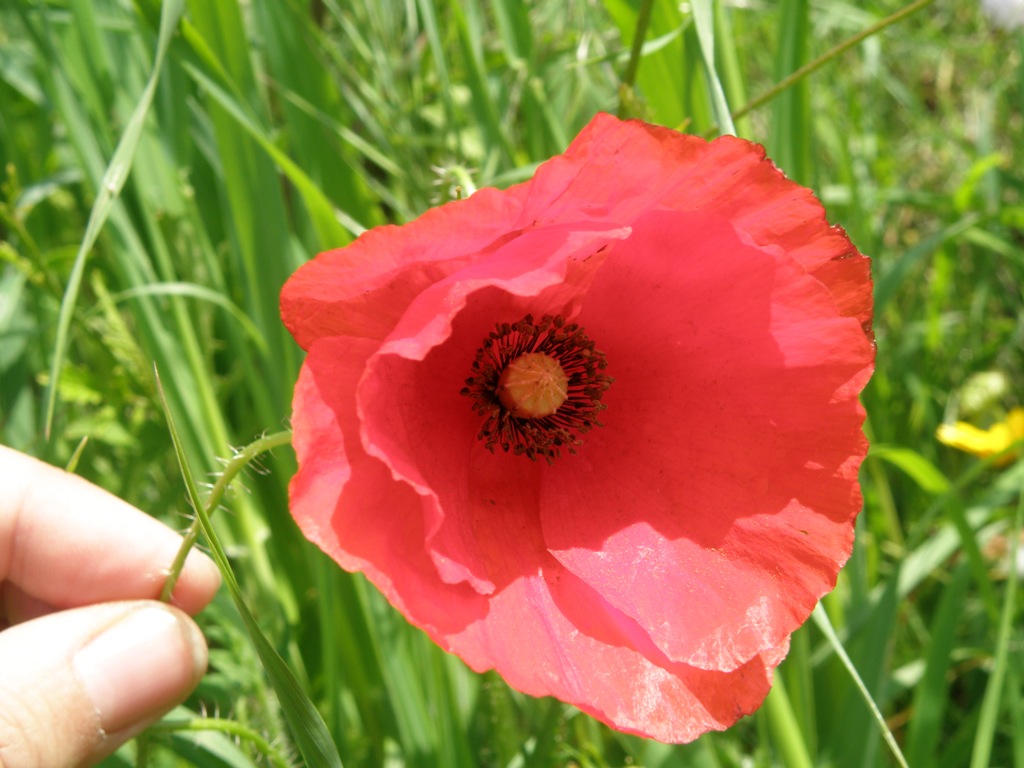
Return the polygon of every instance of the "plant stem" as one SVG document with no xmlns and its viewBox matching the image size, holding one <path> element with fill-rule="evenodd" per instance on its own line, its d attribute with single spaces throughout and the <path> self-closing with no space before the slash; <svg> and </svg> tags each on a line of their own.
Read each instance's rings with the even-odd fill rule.
<svg viewBox="0 0 1024 768">
<path fill-rule="evenodd" d="M 732 119 L 736 120 L 770 101 L 805 77 L 813 73 L 832 60 L 871 36 L 921 10 L 934 2 L 934 0 L 916 0 L 916 1 L 865 29 L 834 47 L 822 55 L 796 70 L 769 89 L 732 113 Z M 718 132 L 717 124 L 704 133 L 705 138 L 709 138 Z"/>
<path fill-rule="evenodd" d="M 258 732 L 230 719 L 199 717 L 184 719 L 177 719 L 172 716 L 151 726 L 148 732 L 171 734 L 189 732 L 200 733 L 210 731 L 228 734 L 236 739 L 250 742 L 263 757 L 267 758 L 275 768 L 289 768 L 289 762 L 281 752 Z"/>
<path fill-rule="evenodd" d="M 772 688 L 765 700 L 764 710 L 775 745 L 785 765 L 795 768 L 812 768 L 813 764 L 807 750 L 799 724 L 789 698 L 783 681 L 780 675 L 776 675 Z"/>
<path fill-rule="evenodd" d="M 205 509 L 209 515 L 216 509 L 228 487 L 241 470 L 260 454 L 291 442 L 291 431 L 281 431 L 258 439 L 247 445 L 235 454 L 226 464 L 224 470 L 213 487 L 205 502 Z M 182 544 L 169 570 L 168 576 L 160 595 L 160 600 L 164 602 L 169 601 L 189 551 L 197 540 L 201 526 L 197 515 L 184 535 Z"/>
<path fill-rule="evenodd" d="M 643 0 L 639 10 L 634 34 L 630 56 L 625 73 L 619 87 L 620 100 L 618 112 L 618 117 L 624 118 L 626 110 L 626 100 L 622 95 L 633 88 L 636 78 L 644 41 L 649 24 L 654 0 Z"/>
</svg>

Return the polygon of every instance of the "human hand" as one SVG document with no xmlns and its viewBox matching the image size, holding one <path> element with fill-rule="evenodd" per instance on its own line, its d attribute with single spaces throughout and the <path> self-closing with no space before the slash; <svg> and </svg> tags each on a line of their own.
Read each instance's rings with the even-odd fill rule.
<svg viewBox="0 0 1024 768">
<path fill-rule="evenodd" d="M 214 562 L 198 551 L 191 551 L 173 593 L 172 607 L 156 601 L 182 537 L 159 522 L 86 481 L 0 445 L 0 768 L 68 768 L 96 763 L 184 699 L 198 683 L 207 668 L 207 647 L 199 629 L 187 614 L 195 614 L 212 599 L 221 581 Z"/>
</svg>

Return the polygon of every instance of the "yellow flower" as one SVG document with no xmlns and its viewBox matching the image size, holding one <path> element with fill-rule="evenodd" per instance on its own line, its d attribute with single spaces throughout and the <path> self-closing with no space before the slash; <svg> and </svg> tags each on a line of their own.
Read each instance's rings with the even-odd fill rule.
<svg viewBox="0 0 1024 768">
<path fill-rule="evenodd" d="M 1017 407 L 1011 410 L 1005 420 L 994 424 L 987 429 L 981 429 L 965 422 L 939 425 L 936 435 L 940 442 L 983 458 L 1002 452 L 1020 440 L 1024 440 L 1024 408 Z M 1011 452 L 996 462 L 1000 465 L 1005 465 L 1014 460 L 1015 456 Z"/>
</svg>

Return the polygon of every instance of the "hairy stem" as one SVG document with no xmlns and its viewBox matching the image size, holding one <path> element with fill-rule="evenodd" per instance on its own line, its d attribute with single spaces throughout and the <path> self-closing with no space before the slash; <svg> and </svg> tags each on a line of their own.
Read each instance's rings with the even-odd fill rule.
<svg viewBox="0 0 1024 768">
<path fill-rule="evenodd" d="M 255 440 L 236 453 L 226 464 L 224 470 L 213 487 L 204 504 L 207 513 L 211 514 L 217 507 L 231 482 L 248 464 L 260 454 L 289 443 L 291 439 L 291 431 L 281 431 Z M 169 570 L 168 576 L 160 595 L 160 601 L 168 602 L 188 554 L 198 537 L 200 530 L 200 521 L 197 515 L 184 535 L 182 544 Z"/>
</svg>

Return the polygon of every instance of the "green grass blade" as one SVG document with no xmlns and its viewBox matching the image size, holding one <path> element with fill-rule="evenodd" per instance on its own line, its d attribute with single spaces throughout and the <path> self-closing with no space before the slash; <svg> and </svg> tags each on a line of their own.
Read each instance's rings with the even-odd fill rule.
<svg viewBox="0 0 1024 768">
<path fill-rule="evenodd" d="M 1008 555 L 1009 571 L 994 652 L 994 665 L 985 692 L 981 707 L 980 716 L 972 751 L 970 768 L 987 768 L 990 764 L 990 759 L 999 717 L 1003 704 L 1003 685 L 1008 671 L 1010 643 L 1013 632 L 1013 620 L 1017 610 L 1016 596 L 1019 577 L 1017 562 L 1017 552 L 1020 545 L 1021 530 L 1024 523 L 1024 487 L 1019 494 L 1016 514 L 1009 538 L 1010 544 Z"/>
<path fill-rule="evenodd" d="M 715 24 L 712 0 L 693 0 L 692 9 L 702 58 L 711 96 L 712 111 L 721 134 L 736 135 L 736 131 L 722 84 L 717 73 L 715 51 Z"/>
<path fill-rule="evenodd" d="M 970 569 L 962 563 L 957 569 L 943 594 L 930 629 L 930 640 L 923 678 L 915 690 L 912 707 L 912 714 L 905 743 L 907 762 L 914 766 L 924 766 L 930 764 L 936 755 L 942 723 L 948 697 L 948 680 L 956 638 L 955 628 L 962 615 L 963 607 L 970 581 Z"/>
<path fill-rule="evenodd" d="M 911 449 L 897 446 L 884 445 L 876 443 L 870 447 L 869 456 L 883 460 L 900 469 L 913 479 L 921 488 L 931 494 L 938 495 L 948 493 L 952 487 L 948 478 L 931 462 L 918 452 Z"/>
<path fill-rule="evenodd" d="M 480 11 L 475 3 L 468 4 L 459 0 L 449 0 L 448 8 L 457 29 L 459 42 L 467 68 L 467 81 L 473 95 L 472 102 L 476 123 L 482 127 L 486 143 L 491 147 L 491 153 L 499 149 L 504 162 L 512 161 L 515 151 L 502 120 L 499 106 L 490 87 L 481 38 L 482 34 L 479 24 Z"/>
<path fill-rule="evenodd" d="M 735 33 L 732 20 L 734 12 L 732 8 L 726 8 L 724 2 L 714 2 L 713 6 L 716 61 L 726 101 L 732 104 L 744 104 L 747 100 L 747 88 L 745 75 L 741 63 L 741 58 L 743 54 L 741 37 Z M 754 127 L 749 117 L 735 119 L 736 134 L 749 139 L 755 139 Z M 740 10 L 736 9 L 735 14 L 741 14 Z M 729 123 L 734 122 L 731 114 Z"/>
<path fill-rule="evenodd" d="M 360 157 L 343 141 L 338 141 L 338 127 L 352 125 L 354 117 L 342 93 L 333 81 L 324 47 L 327 43 L 309 12 L 308 4 L 294 0 L 283 0 L 279 2 L 255 4 L 252 8 L 254 23 L 265 44 L 268 86 L 285 95 L 286 102 L 280 105 L 280 146 L 310 178 L 314 186 L 350 219 L 367 228 L 384 222 L 377 200 L 369 188 L 368 175 Z M 327 122 L 321 120 L 317 111 L 330 116 Z M 317 109 L 309 110 L 307 106 L 317 104 Z M 300 229 L 305 229 L 305 222 L 299 222 Z M 320 204 L 311 200 L 307 206 Z"/>
<path fill-rule="evenodd" d="M 139 101 L 128 122 L 122 136 L 105 172 L 88 220 L 83 239 L 79 247 L 61 304 L 46 399 L 44 433 L 48 440 L 51 433 L 60 378 L 69 341 L 69 329 L 79 293 L 88 255 L 97 239 L 129 174 L 145 121 L 153 100 L 163 63 L 175 29 L 184 10 L 184 0 L 168 0 L 162 7 L 159 35 L 151 73 Z"/>
<path fill-rule="evenodd" d="M 787 768 L 813 768 L 813 763 L 804 742 L 802 732 L 787 693 L 786 686 L 778 674 L 764 703 L 764 712 L 772 738 L 772 745 L 777 751 Z"/>
<path fill-rule="evenodd" d="M 812 183 L 812 150 L 814 133 L 811 118 L 809 88 L 807 80 L 795 82 L 793 87 L 781 93 L 772 104 L 770 125 L 766 147 L 774 162 L 790 177 L 803 184 Z M 810 13 L 808 0 L 784 0 L 778 4 L 780 18 L 775 60 L 775 75 L 778 82 L 798 70 L 807 58 L 810 45 Z"/>
<path fill-rule="evenodd" d="M 268 677 L 279 699 L 281 707 L 295 743 L 308 765 L 326 768 L 342 768 L 341 758 L 321 716 L 307 694 L 299 684 L 291 670 L 267 639 L 247 607 L 229 560 L 214 529 L 205 505 L 200 495 L 184 452 L 157 373 L 156 379 L 158 390 L 175 452 L 190 501 L 199 520 L 213 557 L 222 575 L 226 587 L 250 635 Z"/>
<path fill-rule="evenodd" d="M 211 303 L 224 309 L 240 326 L 261 352 L 267 353 L 266 340 L 247 315 L 236 305 L 221 293 L 201 285 L 181 282 L 167 282 L 135 287 L 109 296 L 110 303 L 114 304 L 125 301 L 151 296 L 181 296 Z"/>
<path fill-rule="evenodd" d="M 912 248 L 908 249 L 895 260 L 880 266 L 875 286 L 875 313 L 880 316 L 887 308 L 893 296 L 919 263 L 931 256 L 946 243 L 952 242 L 975 226 L 981 223 L 981 216 L 971 213 L 923 240 Z"/>
<path fill-rule="evenodd" d="M 838 637 L 826 612 L 819 602 L 812 613 L 812 618 L 819 630 L 823 633 L 836 654 L 846 668 L 879 727 L 882 736 L 901 768 L 908 768 L 907 762 L 883 716 Z"/>
<path fill-rule="evenodd" d="M 236 122 L 267 154 L 270 158 L 295 185 L 299 191 L 310 213 L 321 248 L 339 247 L 351 241 L 353 237 L 339 222 L 334 208 L 318 187 L 300 167 L 268 138 L 265 133 L 245 111 L 243 107 L 202 70 L 187 64 L 185 69 L 196 81 Z"/>
<path fill-rule="evenodd" d="M 917 0 L 875 24 L 871 25 L 790 74 L 733 113 L 734 120 L 746 115 L 750 112 L 768 103 L 846 51 L 878 33 L 884 29 L 900 22 L 934 2 L 936 0 Z"/>
<path fill-rule="evenodd" d="M 415 0 L 419 13 L 414 16 L 410 14 L 410 24 L 414 19 L 419 26 L 419 30 L 426 39 L 440 86 L 440 99 L 444 107 L 445 121 L 448 125 L 452 125 L 458 112 L 453 99 L 453 91 L 445 49 L 441 36 L 442 19 L 439 17 L 438 10 L 433 0 Z"/>
</svg>

